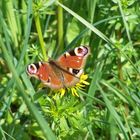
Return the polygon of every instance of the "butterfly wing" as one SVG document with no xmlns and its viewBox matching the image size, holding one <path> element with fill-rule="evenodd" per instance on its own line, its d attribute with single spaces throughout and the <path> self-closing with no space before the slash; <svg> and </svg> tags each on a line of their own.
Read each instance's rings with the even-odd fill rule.
<svg viewBox="0 0 140 140">
<path fill-rule="evenodd" d="M 42 83 L 47 86 L 53 89 L 58 89 L 64 86 L 63 85 L 61 78 L 60 80 L 60 76 L 54 67 L 52 67 L 49 63 L 43 62 L 38 62 L 40 63 L 35 63 L 28 65 L 27 70 L 27 72 L 29 76 L 37 78 L 37 79 L 41 80 Z"/>
<path fill-rule="evenodd" d="M 66 67 L 76 69 L 80 69 L 84 67 L 86 59 L 90 53 L 90 48 L 87 46 L 78 46 L 80 47 L 76 47 L 75 49 L 65 53 L 58 58 L 57 61 L 58 62 L 64 67 Z"/>
<path fill-rule="evenodd" d="M 78 46 L 80 47 L 76 47 L 75 49 L 68 52 L 67 52 L 61 56 L 57 59 L 57 63 L 59 63 L 60 67 L 61 67 L 65 70 L 61 71 L 63 72 L 64 81 L 63 79 L 64 82 L 64 84 L 67 88 L 68 87 L 75 85 L 79 80 L 79 78 L 83 72 L 83 67 L 85 66 L 85 62 L 87 58 L 90 53 L 90 51 L 89 47 L 85 46 Z"/>
<path fill-rule="evenodd" d="M 70 87 L 76 84 L 79 80 L 80 75 L 83 73 L 83 68 L 85 64 L 86 59 L 90 52 L 89 47 L 85 46 L 79 46 L 81 47 L 76 47 L 75 49 L 65 53 L 65 54 L 62 55 L 55 61 L 50 60 L 48 63 L 44 62 L 35 63 L 28 65 L 27 69 L 27 73 L 31 76 L 41 80 L 43 84 L 53 89 L 59 89 L 65 87 Z"/>
</svg>

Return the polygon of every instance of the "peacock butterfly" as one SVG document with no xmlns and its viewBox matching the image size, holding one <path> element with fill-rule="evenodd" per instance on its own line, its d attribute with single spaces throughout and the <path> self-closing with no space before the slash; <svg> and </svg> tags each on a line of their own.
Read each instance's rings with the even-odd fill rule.
<svg viewBox="0 0 140 140">
<path fill-rule="evenodd" d="M 90 53 L 90 49 L 88 46 L 82 45 L 78 47 L 65 53 L 59 57 L 55 60 L 50 60 L 47 62 L 43 62 L 33 63 L 27 66 L 27 73 L 29 76 L 34 77 L 41 80 L 43 84 L 51 88 L 52 89 L 57 89 L 74 86 L 75 84 L 79 82 L 80 77 L 83 73 L 83 70 L 87 57 Z"/>
</svg>

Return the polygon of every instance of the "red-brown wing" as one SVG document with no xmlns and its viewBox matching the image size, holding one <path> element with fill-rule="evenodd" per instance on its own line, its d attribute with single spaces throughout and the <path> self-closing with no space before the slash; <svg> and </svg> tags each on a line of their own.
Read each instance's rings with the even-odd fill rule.
<svg viewBox="0 0 140 140">
<path fill-rule="evenodd" d="M 65 87 L 69 87 L 73 86 L 77 83 L 79 82 L 79 78 L 78 78 L 67 73 L 63 72 L 64 81 L 64 85 Z"/>
<path fill-rule="evenodd" d="M 41 62 L 37 62 L 39 63 L 35 63 L 28 65 L 27 69 L 27 73 L 32 77 L 34 77 L 40 80 L 41 80 L 42 83 L 47 86 L 53 89 L 58 89 L 63 87 L 63 84 L 58 74 L 57 74 L 55 69 L 53 69 L 53 68 L 49 63 Z"/>
<path fill-rule="evenodd" d="M 59 61 L 60 65 L 62 65 L 64 67 L 76 69 L 80 69 L 84 67 L 86 59 L 89 54 L 90 50 L 89 51 L 89 47 L 85 46 L 78 46 L 80 47 L 76 47 L 75 49 L 65 53 L 66 54 L 61 55 L 57 60 L 58 63 Z"/>
<path fill-rule="evenodd" d="M 61 71 L 56 69 L 58 68 L 54 69 L 56 68 L 53 67 L 48 63 L 44 63 L 40 69 L 39 68 L 40 76 L 42 77 L 39 78 L 43 83 L 44 84 L 48 86 L 53 89 L 59 89 L 63 87 L 63 83 L 60 77 L 60 76 L 57 71 Z"/>
<path fill-rule="evenodd" d="M 51 61 L 48 63 L 41 62 L 28 65 L 27 69 L 27 73 L 31 76 L 35 77 L 41 80 L 44 84 L 53 89 L 59 89 L 65 87 L 69 87 L 75 85 L 79 80 L 80 75 L 83 73 L 83 68 L 85 64 L 86 59 L 89 54 L 90 51 L 88 47 L 86 46 L 78 46 L 80 47 L 76 47 L 75 49 L 68 52 L 58 58 L 57 61 Z"/>
<path fill-rule="evenodd" d="M 75 69 L 79 69 L 83 67 L 84 63 L 84 61 L 83 57 L 75 56 L 69 56 L 65 57 L 64 55 L 62 56 L 58 59 L 58 61 L 63 67 L 67 67 Z"/>
<path fill-rule="evenodd" d="M 65 86 L 66 87 L 70 87 L 76 84 L 77 82 L 78 84 L 79 78 L 83 72 L 83 68 L 88 55 L 89 55 L 90 51 L 89 47 L 85 46 L 78 46 L 80 47 L 76 47 L 75 49 L 68 52 L 67 52 L 61 56 L 57 59 L 57 63 L 60 67 L 64 69 L 63 71 L 62 69 L 63 77 L 63 83 Z"/>
</svg>

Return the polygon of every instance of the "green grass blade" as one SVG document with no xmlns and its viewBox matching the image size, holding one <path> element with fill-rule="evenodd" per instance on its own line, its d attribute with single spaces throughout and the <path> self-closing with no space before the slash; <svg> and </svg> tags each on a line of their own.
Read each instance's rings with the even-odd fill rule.
<svg viewBox="0 0 140 140">
<path fill-rule="evenodd" d="M 89 97 L 90 96 L 93 96 L 94 98 L 95 92 L 97 89 L 97 85 L 96 85 L 101 78 L 102 74 L 102 64 L 99 64 L 95 70 L 94 75 L 92 78 L 88 92 Z M 91 98 L 87 98 L 87 102 L 93 103 L 92 102 Z"/>
<path fill-rule="evenodd" d="M 32 102 L 31 102 L 26 94 L 25 88 L 24 87 L 17 73 L 15 68 L 7 51 L 5 46 L 4 45 L 3 40 L 2 42 L 2 38 L 0 35 L 0 45 L 2 50 L 5 57 L 5 59 L 7 63 L 9 68 L 12 73 L 14 79 L 17 87 L 20 92 L 20 97 L 21 95 L 26 104 L 29 110 L 36 120 L 41 128 L 43 132 L 45 137 L 47 138 L 45 139 L 51 140 L 53 139 L 54 140 L 56 139 L 55 135 L 52 132 L 48 125 L 48 124 L 41 114 L 39 113 L 37 109 Z"/>
<path fill-rule="evenodd" d="M 82 32 L 78 34 L 80 35 L 78 35 L 69 43 L 67 47 L 69 49 L 70 47 L 71 49 L 73 45 L 74 46 L 78 41 L 79 40 L 80 40 L 89 29 L 90 28 L 88 28 L 84 29 L 83 31 L 80 31 Z M 121 16 L 115 16 L 113 17 L 101 20 L 93 24 L 93 26 L 96 26 L 101 24 L 105 22 L 107 22 L 113 19 L 121 18 Z"/>
<path fill-rule="evenodd" d="M 63 8 L 62 7 L 58 5 L 57 10 L 57 25 L 58 39 L 58 46 L 59 50 L 58 48 L 59 54 L 64 48 L 64 40 L 63 33 L 64 35 L 63 22 Z M 61 2 L 62 2 L 62 0 L 58 0 Z"/>
<path fill-rule="evenodd" d="M 17 33 L 18 35 L 18 29 L 16 19 L 14 10 L 12 1 L 7 1 L 6 3 L 5 1 L 6 8 L 5 12 L 6 12 L 8 23 L 12 34 L 12 38 L 15 46 L 18 47 L 18 38 Z"/>
<path fill-rule="evenodd" d="M 119 99 L 121 99 L 124 103 L 128 103 L 128 102 L 125 96 L 121 93 L 120 92 L 117 88 L 113 87 L 114 86 L 110 84 L 105 81 L 100 82 L 105 86 L 107 87 L 116 94 L 117 97 L 118 95 Z"/>
<path fill-rule="evenodd" d="M 20 56 L 17 67 L 17 69 L 19 69 L 21 64 L 22 64 L 23 60 L 27 50 L 29 37 L 30 36 L 30 32 L 32 23 L 32 16 L 31 15 L 33 14 L 32 11 L 33 13 L 32 8 L 32 0 L 29 0 L 28 3 L 27 20 L 26 18 L 27 22 L 25 29 L 25 34 L 24 35 L 25 39 L 23 41 L 23 46 Z"/>
<path fill-rule="evenodd" d="M 47 56 L 44 42 L 43 38 L 43 34 L 42 33 L 40 21 L 39 14 L 38 14 L 34 16 L 36 27 L 39 39 L 40 45 L 41 50 L 42 50 L 43 59 L 46 61 L 48 61 L 48 56 Z"/>
<path fill-rule="evenodd" d="M 118 4 L 122 17 L 124 24 L 124 26 L 126 30 L 127 36 L 129 41 L 132 42 L 130 34 L 128 25 L 126 21 L 126 17 L 125 16 L 122 8 L 121 1 L 119 0 L 117 0 Z"/>
<path fill-rule="evenodd" d="M 88 98 L 97 103 L 102 104 L 100 105 L 105 105 L 104 102 L 101 101 L 101 100 L 90 95 L 81 90 L 78 90 L 78 92 L 82 95 L 83 95 Z M 88 101 L 87 103 L 89 103 Z"/>
<path fill-rule="evenodd" d="M 107 107 L 111 114 L 113 118 L 116 122 L 118 126 L 122 132 L 125 138 L 125 140 L 129 140 L 129 138 L 126 132 L 126 129 L 125 129 L 119 116 L 112 105 L 110 101 L 107 97 L 106 95 L 99 84 L 97 84 L 98 88 L 99 88 L 104 100 Z"/>
<path fill-rule="evenodd" d="M 109 43 L 109 44 L 114 46 L 114 45 L 110 40 L 109 38 L 108 38 L 100 31 L 91 24 L 88 22 L 83 18 L 71 10 L 70 9 L 59 2 L 57 0 L 57 4 L 64 8 L 64 9 L 72 15 L 82 23 L 88 28 L 91 30 L 104 40 Z"/>
</svg>

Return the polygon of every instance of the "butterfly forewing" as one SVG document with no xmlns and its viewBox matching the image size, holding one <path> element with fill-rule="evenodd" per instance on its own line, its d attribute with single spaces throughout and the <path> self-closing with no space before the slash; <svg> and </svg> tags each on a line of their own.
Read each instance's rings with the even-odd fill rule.
<svg viewBox="0 0 140 140">
<path fill-rule="evenodd" d="M 85 46 L 81 46 L 76 48 L 75 49 L 69 52 L 67 52 L 63 55 L 59 57 L 57 61 L 64 67 L 66 67 L 76 69 L 80 69 L 84 67 L 86 59 L 90 52 L 90 51 L 89 47 Z M 78 49 L 80 49 L 79 53 L 78 50 Z"/>
</svg>

